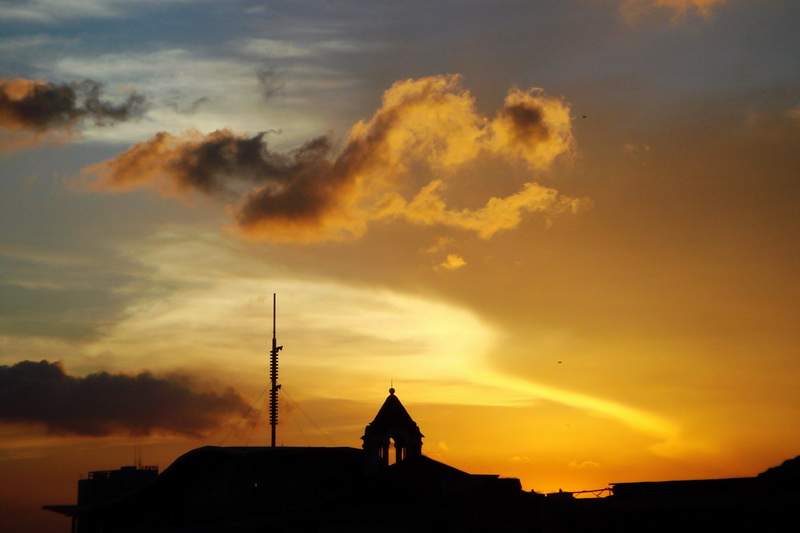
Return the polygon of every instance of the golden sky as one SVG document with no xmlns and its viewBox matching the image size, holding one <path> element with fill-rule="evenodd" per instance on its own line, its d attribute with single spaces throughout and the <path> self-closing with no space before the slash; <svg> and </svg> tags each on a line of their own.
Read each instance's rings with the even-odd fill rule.
<svg viewBox="0 0 800 533">
<path fill-rule="evenodd" d="M 799 353 L 800 86 L 796 3 L 789 0 L 578 0 L 522 3 L 458 2 L 369 4 L 301 2 L 137 2 L 97 0 L 80 4 L 30 0 L 2 5 L 0 131 L 0 518 L 24 530 L 65 531 L 66 519 L 38 510 L 42 504 L 74 503 L 77 478 L 87 472 L 130 464 L 139 445 L 144 462 L 164 466 L 198 445 L 268 444 L 264 404 L 272 321 L 272 293 L 277 293 L 282 413 L 278 441 L 286 446 L 358 446 L 391 385 L 425 435 L 423 453 L 467 471 L 519 477 L 526 489 L 540 491 L 598 489 L 611 482 L 749 476 L 797 455 L 800 436 Z"/>
</svg>

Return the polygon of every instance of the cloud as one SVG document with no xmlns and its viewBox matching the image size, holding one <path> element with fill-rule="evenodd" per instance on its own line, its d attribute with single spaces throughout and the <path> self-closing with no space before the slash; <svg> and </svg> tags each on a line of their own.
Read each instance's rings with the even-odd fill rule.
<svg viewBox="0 0 800 533">
<path fill-rule="evenodd" d="M 436 180 L 425 186 L 410 203 L 403 206 L 404 214 L 410 221 L 426 225 L 440 224 L 451 227 L 475 231 L 481 238 L 488 239 L 499 231 L 516 228 L 520 223 L 525 212 L 541 212 L 552 214 L 567 212 L 576 213 L 590 206 L 591 202 L 587 199 L 576 199 L 561 195 L 554 189 L 544 187 L 534 183 L 525 183 L 522 190 L 504 198 L 491 197 L 483 208 L 475 209 L 449 209 L 439 192 L 444 187 L 443 182 Z"/>
<path fill-rule="evenodd" d="M 225 128 L 241 131 L 257 131 L 274 128 L 280 124 L 292 124 L 287 130 L 302 129 L 308 131 L 319 130 L 318 123 L 327 121 L 317 117 L 309 118 L 297 113 L 290 117 L 293 106 L 308 109 L 307 101 L 298 95 L 301 89 L 291 85 L 292 101 L 281 97 L 279 106 L 272 103 L 268 117 L 264 119 L 262 86 L 257 82 L 255 68 L 266 60 L 240 57 L 230 46 L 224 46 L 210 56 L 202 50 L 166 47 L 146 52 L 129 50 L 87 55 L 56 56 L 52 70 L 62 79 L 90 79 L 103 80 L 110 87 L 135 87 L 147 96 L 147 120 L 120 123 L 114 129 L 90 129 L 82 132 L 84 138 L 96 143 L 120 145 L 138 143 L 163 130 L 175 133 L 194 128 L 207 132 Z M 282 73 L 285 67 L 276 64 L 276 72 Z"/>
<path fill-rule="evenodd" d="M 620 9 L 627 20 L 634 21 L 648 12 L 657 9 L 664 9 L 669 10 L 676 16 L 681 17 L 691 13 L 696 13 L 702 16 L 707 17 L 711 16 L 713 8 L 727 2 L 727 0 L 622 0 Z"/>
<path fill-rule="evenodd" d="M 640 432 L 656 437 L 659 441 L 651 446 L 651 450 L 658 455 L 673 457 L 692 451 L 704 449 L 704 443 L 688 440 L 683 436 L 681 427 L 673 422 L 662 417 L 633 407 L 597 397 L 531 382 L 512 376 L 498 373 L 489 368 L 484 367 L 474 373 L 475 378 L 509 390 L 516 390 L 533 398 L 548 399 L 565 405 L 610 417 L 619 421 Z"/>
<path fill-rule="evenodd" d="M 276 68 L 265 65 L 256 70 L 256 78 L 261 88 L 262 94 L 265 99 L 270 99 L 274 97 L 284 90 L 285 86 L 282 72 L 278 72 Z"/>
<path fill-rule="evenodd" d="M 180 196 L 195 192 L 230 202 L 237 229 L 243 236 L 257 240 L 306 242 L 360 237 L 372 221 L 401 218 L 422 225 L 442 225 L 476 232 L 482 238 L 518 226 L 525 212 L 557 213 L 578 210 L 586 202 L 560 195 L 558 191 L 527 182 L 518 193 L 502 198 L 488 198 L 482 208 L 460 209 L 447 206 L 442 193 L 457 171 L 480 158 L 494 158 L 535 171 L 547 169 L 557 157 L 569 154 L 574 144 L 567 103 L 544 94 L 541 89 L 510 91 L 501 110 L 491 120 L 477 113 L 472 96 L 460 86 L 459 76 L 437 76 L 398 82 L 383 94 L 383 104 L 368 122 L 360 121 L 351 129 L 342 149 L 335 154 L 330 136 L 317 137 L 286 153 L 270 150 L 265 132 L 249 138 L 223 129 L 205 135 L 193 130 L 177 136 L 163 131 L 110 160 L 85 168 L 84 174 L 94 180 L 90 187 L 96 190 L 124 190 L 144 186 L 155 187 L 165 195 Z M 420 176 L 410 170 L 421 166 L 437 176 L 414 191 Z"/>
<path fill-rule="evenodd" d="M 66 19 L 104 19 L 124 17 L 131 12 L 132 8 L 139 8 L 171 2 L 176 3 L 186 3 L 198 0 L 148 0 L 148 2 L 136 2 L 129 0 L 22 0 L 13 2 L 7 2 L 0 7 L 0 18 L 28 22 L 54 24 L 62 22 Z"/>
<path fill-rule="evenodd" d="M 117 104 L 101 99 L 104 85 L 88 79 L 81 82 L 55 84 L 40 80 L 31 80 L 20 78 L 10 79 L 2 78 L 0 82 L 0 129 L 12 133 L 11 143 L 18 144 L 31 140 L 37 140 L 48 134 L 62 135 L 68 137 L 72 135 L 76 126 L 83 121 L 90 121 L 97 126 L 105 126 L 139 117 L 143 114 L 145 107 L 145 98 L 137 93 L 131 93 L 124 102 Z M 13 133 L 21 133 L 22 137 L 14 137 Z M 4 146 L 8 144 L 7 139 L 2 139 Z"/>
<path fill-rule="evenodd" d="M 23 361 L 10 366 L 0 366 L 0 422 L 13 423 L 44 424 L 50 433 L 95 436 L 104 436 L 114 434 L 147 435 L 154 433 L 167 433 L 198 436 L 220 427 L 225 420 L 245 413 L 248 407 L 237 392 L 230 388 L 222 393 L 209 391 L 197 392 L 188 376 L 173 375 L 157 377 L 146 371 L 136 375 L 114 374 L 100 372 L 81 377 L 67 375 L 62 364 L 44 360 L 39 362 Z"/>
<path fill-rule="evenodd" d="M 641 157 L 647 154 L 651 151 L 651 147 L 649 145 L 645 144 L 640 145 L 632 143 L 625 143 L 622 148 L 622 152 L 627 155 L 633 157 Z"/>
<path fill-rule="evenodd" d="M 597 468 L 601 465 L 595 461 L 589 460 L 578 461 L 574 459 L 568 463 L 568 467 L 580 469 L 587 468 Z"/>
<path fill-rule="evenodd" d="M 203 96 L 193 100 L 187 105 L 181 105 L 176 102 L 169 102 L 167 105 L 172 108 L 178 113 L 186 115 L 192 115 L 198 112 L 202 105 L 208 104 L 211 100 L 208 96 Z"/>
<path fill-rule="evenodd" d="M 437 253 L 442 251 L 453 245 L 455 241 L 449 237 L 439 237 L 434 244 L 427 248 L 421 251 L 428 253 Z"/>
<path fill-rule="evenodd" d="M 463 257 L 457 254 L 451 254 L 453 253 L 447 255 L 446 259 L 442 263 L 437 266 L 437 270 L 455 270 L 461 268 L 467 264 Z"/>
<path fill-rule="evenodd" d="M 106 18 L 118 15 L 108 0 L 59 1 L 55 0 L 29 0 L 20 2 L 15 2 L 0 7 L 0 16 L 9 20 L 20 20 L 26 22 L 54 23 L 63 18 Z"/>
</svg>

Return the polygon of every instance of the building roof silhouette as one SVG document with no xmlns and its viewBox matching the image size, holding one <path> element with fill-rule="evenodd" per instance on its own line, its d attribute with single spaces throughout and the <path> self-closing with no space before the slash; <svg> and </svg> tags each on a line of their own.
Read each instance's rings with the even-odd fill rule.
<svg viewBox="0 0 800 533">
<path fill-rule="evenodd" d="M 495 475 L 473 475 L 421 455 L 422 433 L 392 389 L 373 421 L 366 428 L 363 449 L 344 447 L 203 447 L 187 452 L 156 477 L 131 490 L 71 506 L 44 506 L 49 510 L 72 516 L 74 533 L 91 533 L 103 531 L 219 531 L 308 530 L 345 531 L 355 527 L 375 528 L 393 524 L 461 524 L 465 527 L 488 520 L 487 528 L 497 521 L 485 513 L 487 506 L 502 505 L 526 495 L 517 479 L 502 479 Z M 387 453 L 392 439 L 397 451 L 397 461 L 390 466 Z M 518 516 L 506 509 L 504 521 L 519 520 Z"/>
<path fill-rule="evenodd" d="M 546 495 L 522 491 L 519 479 L 470 474 L 421 454 L 421 431 L 392 390 L 372 422 L 366 426 L 363 449 L 344 447 L 201 447 L 184 454 L 158 476 L 142 475 L 140 485 L 110 492 L 106 498 L 97 498 L 98 491 L 83 491 L 94 496 L 75 505 L 44 507 L 73 518 L 73 533 L 126 532 L 138 531 L 195 533 L 285 531 L 522 531 L 548 533 L 592 530 L 621 532 L 672 531 L 689 526 L 714 531 L 777 531 L 800 513 L 800 459 L 790 460 L 753 478 L 625 483 L 615 483 L 607 498 L 576 499 L 569 493 Z M 123 469 L 98 475 L 97 482 L 122 476 Z M 392 439 L 397 453 L 395 464 L 389 464 L 388 450 Z"/>
<path fill-rule="evenodd" d="M 376 431 L 385 431 L 389 430 L 393 427 L 404 427 L 416 432 L 419 437 L 424 437 L 418 427 L 396 395 L 394 388 L 389 388 L 389 395 L 386 399 L 373 420 L 368 426 Z"/>
</svg>

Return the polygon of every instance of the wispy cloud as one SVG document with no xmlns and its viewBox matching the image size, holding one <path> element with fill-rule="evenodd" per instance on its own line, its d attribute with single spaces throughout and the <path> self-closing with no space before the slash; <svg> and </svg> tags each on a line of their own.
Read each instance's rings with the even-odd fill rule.
<svg viewBox="0 0 800 533">
<path fill-rule="evenodd" d="M 729 0 L 621 0 L 620 9 L 623 15 L 628 21 L 633 22 L 652 11 L 665 10 L 672 14 L 673 17 L 681 17 L 692 14 L 696 14 L 704 17 L 708 17 L 712 15 L 712 11 L 717 7 L 727 2 Z"/>
<path fill-rule="evenodd" d="M 105 126 L 141 117 L 145 110 L 145 98 L 137 93 L 130 93 L 122 103 L 116 104 L 102 98 L 104 88 L 102 84 L 88 79 L 81 82 L 57 84 L 44 81 L 16 78 L 14 79 L 0 79 L 0 130 L 11 133 L 11 136 L 0 137 L 1 146 L 6 149 L 30 142 L 35 142 L 51 136 L 71 137 L 80 123 L 89 122 L 96 126 Z"/>
<path fill-rule="evenodd" d="M 676 455 L 700 445 L 686 441 L 681 434 L 681 428 L 672 421 L 658 415 L 627 405 L 590 395 L 549 386 L 494 372 L 490 369 L 484 368 L 474 372 L 476 378 L 508 390 L 530 395 L 530 398 L 547 399 L 576 408 L 610 417 L 619 421 L 636 430 L 656 438 L 660 441 L 651 447 L 654 452 L 668 456 Z"/>
<path fill-rule="evenodd" d="M 21 54 L 41 53 L 42 48 L 50 46 L 62 46 L 73 43 L 78 39 L 66 39 L 45 34 L 36 34 L 38 35 L 17 36 L 13 38 L 8 38 L 0 39 L 0 51 L 8 53 L 9 52 L 14 53 L 17 57 Z"/>
<path fill-rule="evenodd" d="M 580 469 L 587 468 L 597 468 L 601 465 L 595 461 L 590 460 L 586 460 L 580 461 L 573 459 L 568 463 L 568 467 Z"/>
<path fill-rule="evenodd" d="M 11 20 L 49 24 L 55 24 L 65 19 L 100 19 L 124 17 L 132 7 L 140 8 L 149 4 L 180 3 L 199 2 L 204 0 L 150 0 L 143 2 L 132 0 L 22 0 L 18 2 L 6 2 L 5 5 L 0 5 L 0 18 Z"/>
<path fill-rule="evenodd" d="M 257 131 L 263 129 L 277 129 L 279 125 L 291 125 L 283 128 L 285 138 L 299 131 L 318 131 L 322 126 L 318 119 L 291 114 L 294 105 L 306 109 L 310 104 L 303 96 L 306 86 L 312 86 L 321 79 L 313 76 L 299 84 L 294 71 L 289 72 L 280 64 L 268 60 L 245 57 L 231 44 L 214 51 L 168 47 L 152 51 L 126 51 L 94 55 L 72 55 L 56 59 L 48 68 L 60 77 L 68 79 L 82 78 L 101 79 L 110 85 L 121 87 L 134 87 L 147 96 L 149 106 L 146 120 L 121 126 L 111 131 L 87 131 L 85 137 L 92 142 L 126 144 L 139 142 L 152 136 L 154 131 L 167 130 L 181 131 L 191 129 L 206 131 L 225 128 L 242 131 Z M 265 94 L 269 94 L 269 112 L 265 111 Z"/>
<path fill-rule="evenodd" d="M 55 23 L 64 18 L 68 19 L 81 18 L 107 18 L 121 15 L 119 7 L 126 2 L 116 0 L 27 0 L 29 1 L 15 2 L 0 6 L 0 17 L 9 20 L 17 20 L 29 22 L 49 23 Z"/>
<path fill-rule="evenodd" d="M 703 446 L 684 437 L 680 424 L 657 413 L 599 396 L 501 373 L 495 368 L 490 354 L 506 333 L 468 309 L 411 294 L 347 286 L 327 281 L 286 278 L 286 273 L 268 272 L 260 261 L 197 242 L 191 244 L 175 234 L 131 251 L 153 275 L 149 282 L 176 286 L 174 294 L 135 301 L 126 309 L 125 318 L 106 330 L 107 335 L 84 348 L 83 357 L 95 355 L 122 367 L 146 362 L 150 368 L 164 368 L 163 353 L 170 353 L 169 365 L 189 365 L 219 374 L 225 373 L 245 390 L 257 391 L 263 388 L 264 359 L 260 354 L 272 308 L 264 289 L 291 297 L 291 304 L 279 304 L 281 342 L 293 348 L 284 354 L 282 371 L 292 383 L 321 398 L 341 398 L 342 390 L 353 401 L 368 401 L 374 396 L 374 384 L 393 376 L 395 383 L 422 383 L 415 392 L 417 402 L 524 407 L 545 400 L 612 419 L 654 439 L 653 452 L 674 456 Z M 231 362 L 226 369 L 219 368 L 221 360 Z"/>
</svg>

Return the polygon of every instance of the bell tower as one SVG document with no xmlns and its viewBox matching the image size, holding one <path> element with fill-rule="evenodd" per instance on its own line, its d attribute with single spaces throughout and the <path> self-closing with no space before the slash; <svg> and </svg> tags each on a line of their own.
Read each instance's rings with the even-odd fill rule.
<svg viewBox="0 0 800 533">
<path fill-rule="evenodd" d="M 409 457 L 421 455 L 422 440 L 424 436 L 395 394 L 395 389 L 390 387 L 388 396 L 372 422 L 366 426 L 365 433 L 362 438 L 366 469 L 367 473 L 373 473 L 389 466 L 390 456 L 390 441 L 394 440 L 395 456 L 395 462 L 401 462 Z"/>
</svg>

